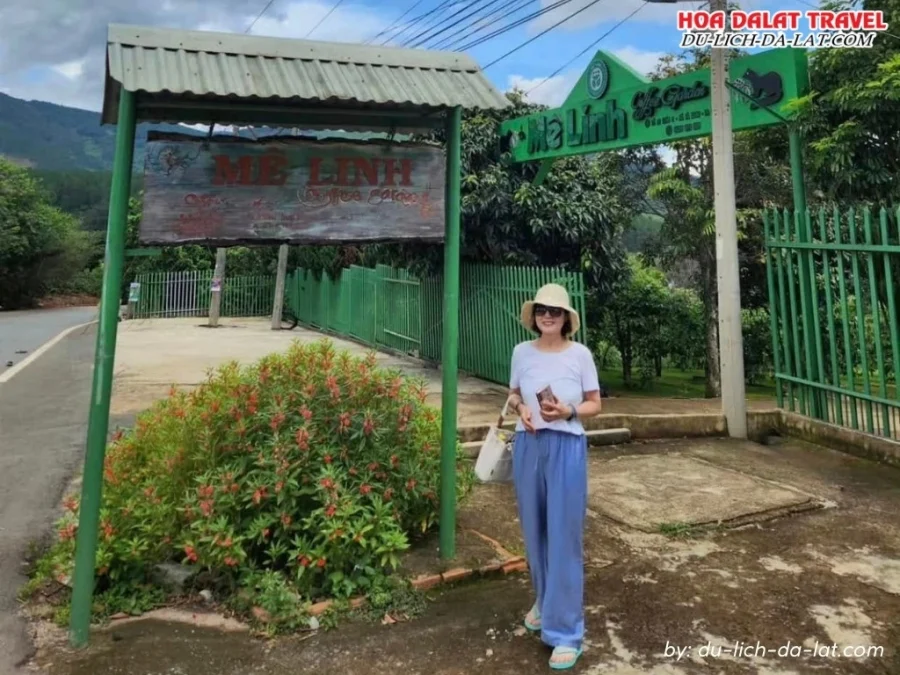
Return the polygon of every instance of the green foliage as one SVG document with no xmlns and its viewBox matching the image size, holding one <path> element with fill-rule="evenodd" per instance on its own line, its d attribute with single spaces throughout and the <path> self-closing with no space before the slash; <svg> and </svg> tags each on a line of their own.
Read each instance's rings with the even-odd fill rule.
<svg viewBox="0 0 900 675">
<path fill-rule="evenodd" d="M 50 290 L 64 286 L 78 270 L 83 269 L 92 252 L 93 242 L 89 235 L 80 230 L 77 220 L 49 204 L 38 182 L 29 171 L 0 158 L 0 308 L 13 309 L 31 307 Z"/>
<path fill-rule="evenodd" d="M 811 93 L 796 102 L 797 122 L 806 139 L 806 167 L 809 178 L 818 196 L 829 201 L 895 203 L 900 195 L 896 178 L 900 171 L 900 126 L 897 122 L 900 117 L 900 40 L 885 33 L 877 35 L 872 48 L 842 49 L 817 49 L 810 54 L 810 71 Z M 843 0 L 823 4 L 826 8 L 882 10 L 885 23 L 892 27 L 900 24 L 900 0 Z"/>
<path fill-rule="evenodd" d="M 601 333 L 608 341 L 617 347 L 621 359 L 623 379 L 627 387 L 632 385 L 633 366 L 638 365 L 647 378 L 653 379 L 658 360 L 663 356 L 666 348 L 662 326 L 666 320 L 669 295 L 664 275 L 659 269 L 643 264 L 639 257 L 633 255 L 628 258 L 629 273 L 618 285 L 610 302 L 605 309 L 602 321 L 603 328 Z"/>
<path fill-rule="evenodd" d="M 501 121 L 537 112 L 545 107 L 525 103 L 520 94 L 512 92 L 509 96 L 514 105 L 503 111 L 464 112 L 462 135 L 462 259 L 466 262 L 506 265 L 561 266 L 586 272 L 586 285 L 602 298 L 607 297 L 623 266 L 624 258 L 621 246 L 621 234 L 633 215 L 633 206 L 622 199 L 623 187 L 627 183 L 626 155 L 607 153 L 593 157 L 568 158 L 556 162 L 543 185 L 538 187 L 531 184 L 539 167 L 533 163 L 513 164 L 502 151 L 498 130 Z M 384 262 L 409 268 L 416 275 L 427 275 L 442 269 L 443 248 L 431 245 L 375 246 L 367 250 L 367 263 Z M 431 140 L 444 143 L 444 135 L 439 131 Z"/>
<path fill-rule="evenodd" d="M 308 600 L 326 596 L 344 598 L 367 592 L 398 566 L 400 554 L 437 523 L 440 464 L 440 413 L 425 404 L 424 384 L 392 370 L 376 369 L 374 352 L 364 359 L 336 351 L 329 340 L 311 344 L 294 344 L 286 353 L 270 355 L 242 370 L 235 362 L 222 367 L 191 393 L 175 391 L 139 417 L 135 430 L 116 436 L 106 454 L 97 561 L 100 589 L 121 594 L 149 583 L 151 566 L 168 561 L 184 562 L 233 589 L 244 588 L 244 602 L 260 603 L 292 625 L 298 617 L 285 612 L 287 594 Z M 71 575 L 79 504 L 70 497 L 67 516 L 58 524 L 59 541 L 37 568 L 53 578 Z M 473 484 L 471 469 L 459 469 L 458 494 L 463 499 Z"/>
<path fill-rule="evenodd" d="M 744 360 L 745 379 L 748 384 L 759 384 L 772 375 L 773 371 L 773 346 L 769 311 L 763 308 L 742 309 L 742 336 Z"/>
<path fill-rule="evenodd" d="M 638 256 L 632 254 L 629 258 L 629 275 L 621 281 L 612 300 L 602 313 L 600 337 L 595 350 L 600 369 L 621 367 L 623 386 L 630 388 L 647 388 L 662 375 L 663 368 L 668 367 L 686 371 L 703 366 L 706 358 L 704 311 L 699 295 L 691 289 L 670 287 L 661 270 L 646 263 Z M 761 308 L 742 311 L 746 380 L 751 385 L 763 383 L 772 372 L 772 347 L 768 310 Z"/>
</svg>

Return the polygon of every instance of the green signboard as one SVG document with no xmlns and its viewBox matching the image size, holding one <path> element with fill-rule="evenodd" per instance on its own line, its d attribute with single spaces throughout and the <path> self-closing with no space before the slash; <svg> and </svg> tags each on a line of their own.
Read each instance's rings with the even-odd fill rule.
<svg viewBox="0 0 900 675">
<path fill-rule="evenodd" d="M 646 79 L 612 54 L 598 51 L 562 107 L 507 121 L 501 125 L 501 137 L 514 162 L 545 160 L 645 145 L 656 145 L 711 135 L 712 123 L 709 68 L 656 81 Z M 790 100 L 806 94 L 809 88 L 806 51 L 786 48 L 771 50 L 729 61 L 729 70 L 733 130 L 741 130 L 783 123 L 788 114 L 784 108 Z"/>
</svg>

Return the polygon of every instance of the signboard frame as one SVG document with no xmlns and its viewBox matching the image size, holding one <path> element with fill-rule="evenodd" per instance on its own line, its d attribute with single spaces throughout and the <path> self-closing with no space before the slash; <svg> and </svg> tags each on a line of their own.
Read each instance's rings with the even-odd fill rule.
<svg viewBox="0 0 900 675">
<path fill-rule="evenodd" d="M 203 138 L 186 134 L 149 132 L 145 159 L 143 211 L 138 238 L 142 244 L 165 245 L 202 244 L 222 246 L 280 244 L 311 245 L 376 243 L 385 241 L 443 243 L 445 238 L 445 209 L 446 153 L 440 145 L 423 142 L 329 139 L 275 135 L 256 139 L 219 135 Z"/>
</svg>

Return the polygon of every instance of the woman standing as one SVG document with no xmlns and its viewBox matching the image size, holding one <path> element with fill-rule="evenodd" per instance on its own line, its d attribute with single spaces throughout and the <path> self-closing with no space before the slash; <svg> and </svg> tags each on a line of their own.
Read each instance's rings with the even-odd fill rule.
<svg viewBox="0 0 900 675">
<path fill-rule="evenodd" d="M 553 648 L 549 667 L 558 670 L 572 668 L 581 655 L 584 632 L 583 592 L 583 532 L 587 503 L 587 441 L 581 419 L 600 414 L 601 404 L 598 376 L 591 352 L 584 345 L 570 340 L 580 327 L 580 316 L 570 305 L 567 289 L 554 283 L 540 288 L 533 301 L 524 302 L 521 313 L 522 325 L 539 336 L 535 340 L 521 343 L 512 352 L 510 406 L 519 416 L 513 450 L 513 468 L 519 515 L 536 601 L 525 618 L 525 627 L 540 632 L 543 642 Z"/>
</svg>

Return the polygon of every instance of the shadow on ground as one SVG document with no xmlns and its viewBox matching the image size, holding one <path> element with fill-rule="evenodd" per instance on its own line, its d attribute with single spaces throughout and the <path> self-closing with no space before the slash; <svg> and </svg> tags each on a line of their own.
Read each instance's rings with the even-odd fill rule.
<svg viewBox="0 0 900 675">
<path fill-rule="evenodd" d="M 900 471 L 799 442 L 783 441 L 769 446 L 726 440 L 682 440 L 634 444 L 596 451 L 591 459 L 591 494 L 586 543 L 587 651 L 574 672 L 660 675 L 753 673 L 763 675 L 900 673 L 900 626 Z M 244 633 L 226 633 L 194 626 L 145 620 L 97 631 L 91 648 L 76 654 L 53 642 L 43 644 L 34 665 L 50 675 L 235 675 L 247 673 L 361 674 L 416 673 L 443 675 L 479 672 L 506 675 L 547 672 L 548 650 L 520 624 L 531 599 L 525 574 L 463 584 L 435 592 L 424 617 L 391 625 L 346 622 L 337 629 L 264 643 Z M 480 487 L 458 517 L 461 533 L 474 529 L 492 536 L 512 553 L 521 549 L 511 489 L 505 486 Z"/>
</svg>

